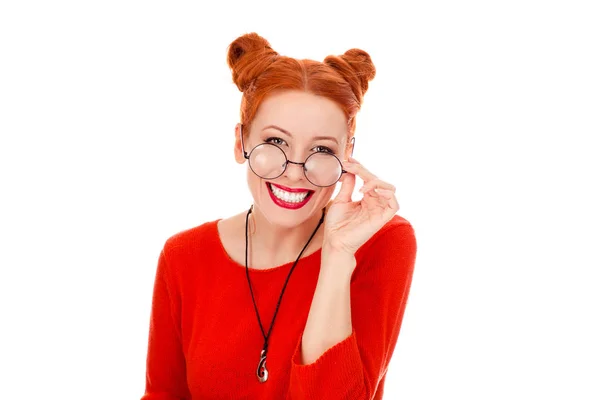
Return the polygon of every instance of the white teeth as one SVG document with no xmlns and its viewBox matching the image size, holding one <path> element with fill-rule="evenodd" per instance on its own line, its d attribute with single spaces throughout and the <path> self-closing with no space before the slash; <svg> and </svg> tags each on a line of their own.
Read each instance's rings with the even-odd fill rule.
<svg viewBox="0 0 600 400">
<path fill-rule="evenodd" d="M 291 193 L 280 189 L 270 184 L 269 186 L 276 197 L 284 201 L 292 203 L 299 203 L 304 201 L 309 192 L 299 193 Z"/>
</svg>

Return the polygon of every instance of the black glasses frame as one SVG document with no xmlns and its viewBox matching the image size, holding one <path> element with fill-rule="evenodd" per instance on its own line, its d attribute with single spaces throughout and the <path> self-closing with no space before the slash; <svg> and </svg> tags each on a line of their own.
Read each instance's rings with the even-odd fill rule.
<svg viewBox="0 0 600 400">
<path fill-rule="evenodd" d="M 333 185 L 338 182 L 342 175 L 333 183 L 329 185 L 324 186 L 316 185 L 310 180 L 306 174 L 305 164 L 310 157 L 315 154 L 319 154 L 319 152 L 313 153 L 308 156 L 304 162 L 295 162 L 288 159 L 284 151 L 279 147 L 269 143 L 262 143 L 256 146 L 248 154 L 245 150 L 243 139 L 243 124 L 240 124 L 240 134 L 242 145 L 243 154 L 245 159 L 250 160 L 250 154 L 258 147 L 264 145 L 268 145 L 273 146 L 282 152 L 286 160 L 285 165 L 281 174 L 273 178 L 268 179 L 275 179 L 282 175 L 286 171 L 288 164 L 293 163 L 291 164 L 301 165 L 304 174 L 307 180 L 312 184 L 318 187 L 328 187 Z M 342 168 L 342 174 L 349 172 L 343 169 L 342 163 L 336 155 L 331 153 L 326 153 L 336 158 Z M 351 157 L 353 153 L 355 143 L 355 139 L 353 136 L 351 139 L 352 144 Z M 260 177 L 252 168 L 250 165 L 252 170 L 256 175 Z"/>
</svg>

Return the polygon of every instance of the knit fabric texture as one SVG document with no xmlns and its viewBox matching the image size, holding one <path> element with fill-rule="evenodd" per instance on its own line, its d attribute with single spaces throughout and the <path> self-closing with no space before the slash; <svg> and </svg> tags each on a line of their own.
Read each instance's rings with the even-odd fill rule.
<svg viewBox="0 0 600 400">
<path fill-rule="evenodd" d="M 355 253 L 356 265 L 350 281 L 352 332 L 347 338 L 329 348 L 313 363 L 305 365 L 301 363 L 302 336 L 319 276 L 321 250 L 303 256 L 292 273 L 281 302 L 270 338 L 266 366 L 269 374 L 266 383 L 259 382 L 256 375 L 264 339 L 258 323 L 246 275 L 246 268 L 230 258 L 222 244 L 217 227 L 218 219 L 177 233 L 168 238 L 159 254 L 153 290 L 147 354 L 145 391 L 141 400 L 285 399 L 290 400 L 326 399 L 331 400 L 382 400 L 388 366 L 397 342 L 411 285 L 416 255 L 416 240 L 412 225 L 401 216 L 395 215 Z M 267 334 L 282 289 L 293 262 L 263 270 L 249 269 L 250 280 L 263 328 Z"/>
</svg>

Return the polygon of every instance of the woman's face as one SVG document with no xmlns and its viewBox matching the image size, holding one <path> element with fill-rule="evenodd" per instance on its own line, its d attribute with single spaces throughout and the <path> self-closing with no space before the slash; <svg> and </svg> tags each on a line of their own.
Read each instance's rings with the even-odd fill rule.
<svg viewBox="0 0 600 400">
<path fill-rule="evenodd" d="M 244 148 L 248 155 L 254 147 L 262 143 L 272 143 L 284 151 L 288 160 L 301 163 L 312 153 L 330 150 L 342 161 L 347 159 L 349 152 L 344 152 L 347 140 L 347 121 L 343 111 L 336 103 L 324 97 L 300 91 L 283 91 L 269 95 L 261 104 L 251 126 L 244 126 Z M 317 186 L 310 182 L 304 174 L 302 166 L 289 163 L 283 174 L 273 179 L 264 179 L 258 176 L 248 167 L 247 180 L 255 205 L 271 223 L 287 227 L 297 226 L 317 214 L 321 215 L 321 209 L 326 206 L 332 196 L 336 186 L 323 187 Z M 298 189 L 309 192 L 309 199 L 300 208 L 290 208 L 283 206 L 274 198 L 276 194 L 283 195 L 280 191 L 271 192 L 271 183 L 284 188 Z M 238 163 L 247 162 L 243 155 L 240 137 L 240 124 L 236 128 L 235 156 Z"/>
</svg>

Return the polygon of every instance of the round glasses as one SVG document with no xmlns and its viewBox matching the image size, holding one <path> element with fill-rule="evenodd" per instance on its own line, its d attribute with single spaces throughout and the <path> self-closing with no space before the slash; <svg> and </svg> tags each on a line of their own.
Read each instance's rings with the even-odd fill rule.
<svg viewBox="0 0 600 400">
<path fill-rule="evenodd" d="M 341 162 L 338 157 L 331 153 L 325 152 L 316 152 L 309 155 L 304 162 L 301 163 L 288 160 L 284 151 L 279 147 L 270 143 L 262 143 L 253 148 L 249 154 L 244 150 L 243 133 L 240 129 L 242 140 L 242 147 L 245 158 L 249 160 L 249 165 L 252 171 L 258 176 L 264 179 L 271 180 L 281 176 L 285 171 L 289 163 L 294 164 L 301 165 L 305 176 L 308 181 L 314 185 L 320 187 L 326 187 L 334 185 L 341 177 L 347 171 L 343 170 Z"/>
</svg>

